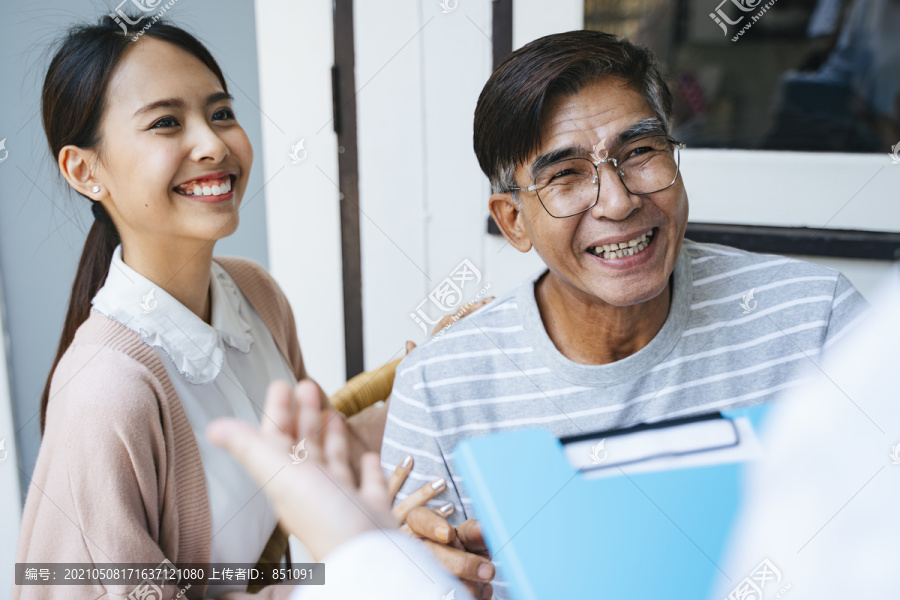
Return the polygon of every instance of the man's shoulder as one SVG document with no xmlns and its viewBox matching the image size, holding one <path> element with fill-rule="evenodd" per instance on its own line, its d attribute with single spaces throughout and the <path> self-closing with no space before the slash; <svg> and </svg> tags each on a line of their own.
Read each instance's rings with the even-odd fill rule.
<svg viewBox="0 0 900 600">
<path fill-rule="evenodd" d="M 725 245 L 710 243 L 700 243 L 685 239 L 683 246 L 690 263 L 695 297 L 712 295 L 766 287 L 782 287 L 796 283 L 808 292 L 823 293 L 832 293 L 841 274 L 835 269 L 800 259 L 774 254 L 756 253 Z"/>
<path fill-rule="evenodd" d="M 517 298 L 519 291 L 523 286 L 534 286 L 530 277 L 493 301 L 449 326 L 413 350 L 397 367 L 397 377 L 403 379 L 412 377 L 418 381 L 428 376 L 423 373 L 436 370 L 427 368 L 431 365 L 441 365 L 438 370 L 459 368 L 450 363 L 474 364 L 472 359 L 488 357 L 508 349 L 515 351 L 515 347 L 522 344 L 524 331 Z"/>
</svg>

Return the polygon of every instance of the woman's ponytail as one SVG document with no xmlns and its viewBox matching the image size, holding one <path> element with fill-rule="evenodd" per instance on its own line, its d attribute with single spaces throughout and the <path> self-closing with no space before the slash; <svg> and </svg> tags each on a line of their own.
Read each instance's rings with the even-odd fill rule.
<svg viewBox="0 0 900 600">
<path fill-rule="evenodd" d="M 88 318 L 93 297 L 104 284 L 115 248 L 121 242 L 114 224 L 100 202 L 94 201 L 91 206 L 95 218 L 87 237 L 77 270 L 64 323 L 63 331 L 50 372 L 43 391 L 40 404 L 40 425 L 42 434 L 44 430 L 52 377 L 61 358 L 72 342 L 77 330 Z"/>
</svg>

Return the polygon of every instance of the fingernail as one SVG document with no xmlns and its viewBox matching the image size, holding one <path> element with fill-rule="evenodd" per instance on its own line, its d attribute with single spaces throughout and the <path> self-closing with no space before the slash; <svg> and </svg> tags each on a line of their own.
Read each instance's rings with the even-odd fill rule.
<svg viewBox="0 0 900 600">
<path fill-rule="evenodd" d="M 492 563 L 483 563 L 478 569 L 477 573 L 480 578 L 484 580 L 489 580 L 493 577 L 494 573 L 494 569 Z"/>
<path fill-rule="evenodd" d="M 445 486 L 445 480 L 442 478 L 440 478 L 436 480 L 431 484 L 432 489 L 436 490 L 440 489 Z"/>
<path fill-rule="evenodd" d="M 450 537 L 450 529 L 448 525 L 440 525 L 435 529 L 435 533 L 439 540 L 449 543 Z"/>
<path fill-rule="evenodd" d="M 403 459 L 401 463 L 401 467 L 404 468 L 408 467 L 411 462 L 412 459 L 410 455 L 406 455 Z"/>
<path fill-rule="evenodd" d="M 452 502 L 441 506 L 438 510 L 439 513 L 445 516 L 450 514 L 454 511 L 454 506 Z"/>
</svg>

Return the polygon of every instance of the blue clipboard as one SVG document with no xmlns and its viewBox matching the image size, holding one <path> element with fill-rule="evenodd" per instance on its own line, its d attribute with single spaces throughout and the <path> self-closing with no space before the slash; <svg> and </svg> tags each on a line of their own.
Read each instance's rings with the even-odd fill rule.
<svg viewBox="0 0 900 600">
<path fill-rule="evenodd" d="M 489 434 L 461 441 L 454 450 L 453 462 L 463 481 L 501 577 L 509 583 L 510 595 L 516 600 L 607 598 L 618 600 L 658 600 L 662 598 L 706 599 L 717 587 L 727 543 L 743 497 L 743 475 L 747 461 L 643 472 L 632 462 L 599 479 L 590 479 L 587 468 L 574 468 L 566 456 L 563 443 L 544 429 L 537 428 Z M 758 430 L 767 408 L 766 404 L 722 413 L 721 417 Z M 595 437 L 614 436 L 613 431 Z"/>
</svg>

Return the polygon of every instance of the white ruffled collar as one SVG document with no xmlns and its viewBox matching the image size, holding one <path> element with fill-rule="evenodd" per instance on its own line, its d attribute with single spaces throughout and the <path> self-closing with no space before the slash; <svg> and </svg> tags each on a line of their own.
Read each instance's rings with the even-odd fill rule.
<svg viewBox="0 0 900 600">
<path fill-rule="evenodd" d="M 178 371 L 191 383 L 198 385 L 212 382 L 221 371 L 225 358 L 225 344 L 245 354 L 250 352 L 253 342 L 245 300 L 233 280 L 221 265 L 213 260 L 211 270 L 211 325 L 207 324 L 173 297 L 124 263 L 121 258 L 121 244 L 115 249 L 105 283 L 92 300 L 93 309 L 121 323 L 139 334 L 145 343 L 161 349 L 170 357 Z"/>
</svg>

